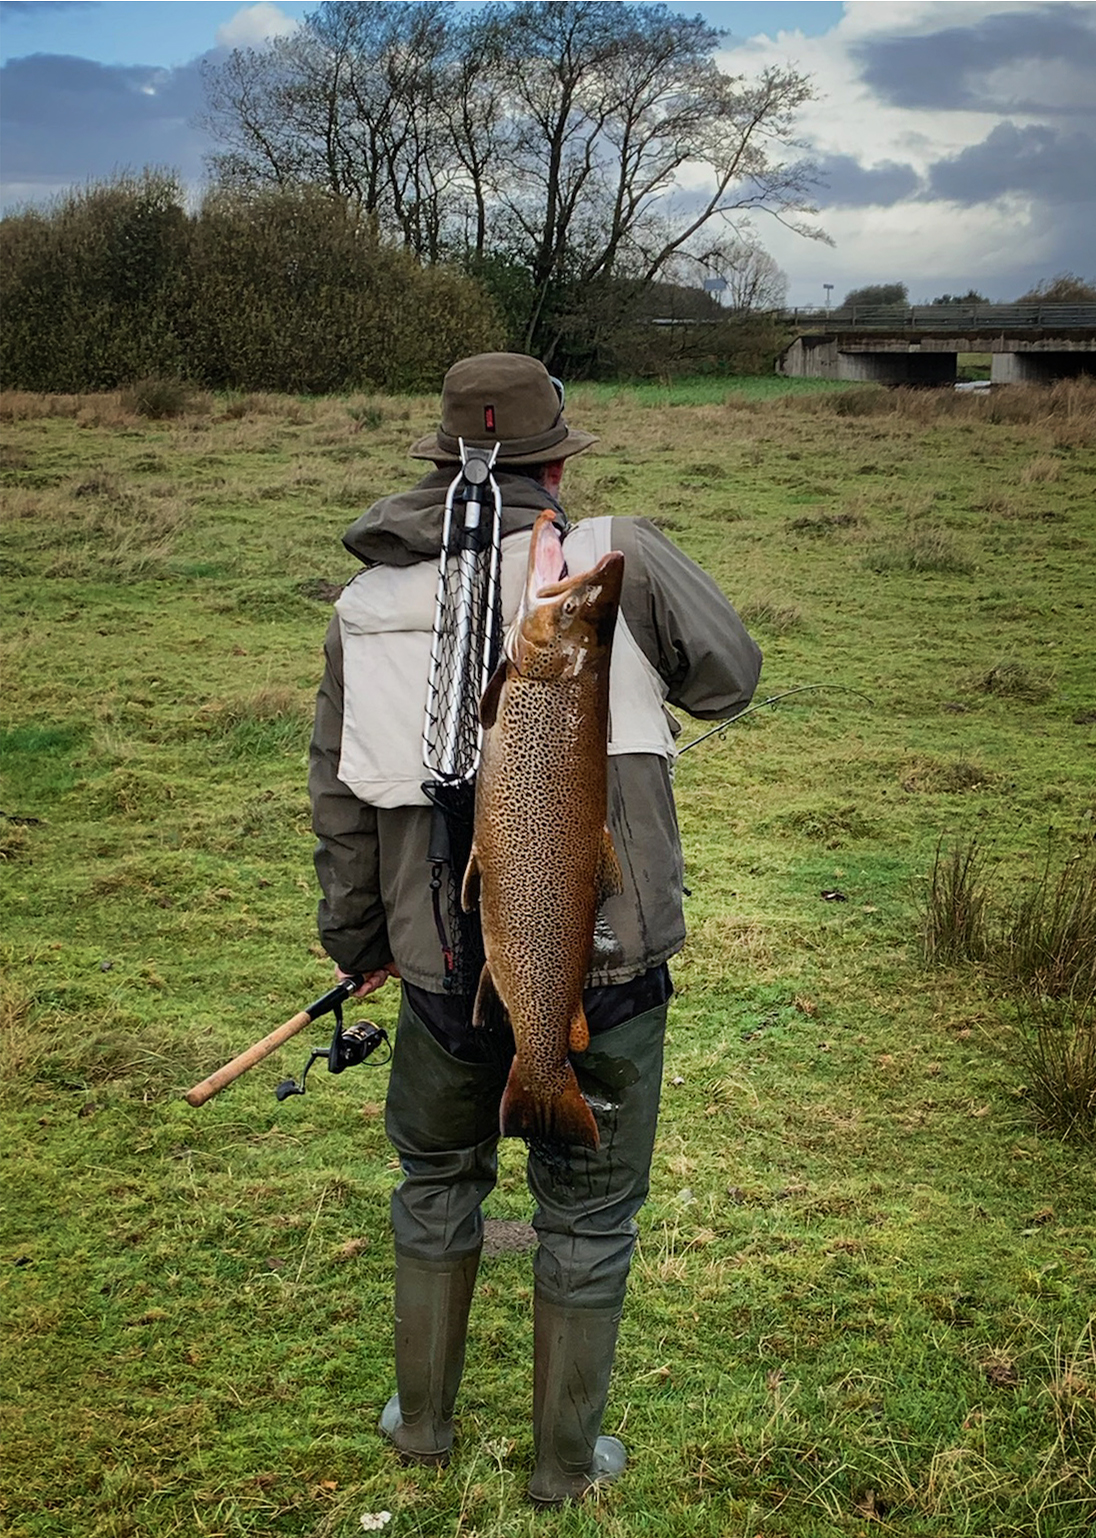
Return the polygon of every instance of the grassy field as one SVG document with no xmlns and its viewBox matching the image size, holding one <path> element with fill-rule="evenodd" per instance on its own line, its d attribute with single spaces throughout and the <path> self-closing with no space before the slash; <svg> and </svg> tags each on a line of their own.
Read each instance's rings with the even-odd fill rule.
<svg viewBox="0 0 1096 1538">
<path fill-rule="evenodd" d="M 324 1035 L 308 1032 L 199 1112 L 180 1092 L 329 986 L 330 968 L 316 947 L 305 768 L 310 712 L 332 594 L 354 569 L 338 538 L 362 506 L 414 478 L 406 447 L 437 420 L 433 399 L 194 398 L 181 416 L 149 421 L 131 399 L 3 397 L 4 572 L 2 1181 L 0 1527 L 19 1538 L 164 1538 L 173 1535 L 351 1538 L 367 1514 L 390 1511 L 393 1537 L 728 1538 L 1082 1538 L 1096 1515 L 1096 1156 L 1045 1126 L 1022 1065 L 1018 1019 L 987 965 L 928 966 L 919 940 L 936 852 L 980 840 L 989 899 L 1005 917 L 1044 872 L 1091 862 L 1096 836 L 1096 385 L 1080 383 L 975 396 L 761 380 L 570 390 L 567 414 L 601 443 L 570 468 L 563 492 L 573 515 L 647 513 L 718 578 L 766 649 L 762 694 L 821 683 L 684 754 L 676 778 L 688 871 L 691 941 L 676 970 L 663 1117 L 607 1421 L 632 1452 L 628 1476 L 593 1506 L 540 1515 L 522 1499 L 531 1464 L 530 1257 L 507 1251 L 485 1261 L 475 1305 L 456 1456 L 447 1473 L 403 1468 L 373 1429 L 391 1387 L 388 1201 L 396 1169 L 383 1135 L 384 1067 L 312 1075 L 308 1097 L 276 1104 L 272 1089 Z M 527 1220 L 521 1146 L 507 1143 L 492 1218 Z M 391 989 L 369 1002 L 382 1025 L 394 1019 Z"/>
</svg>

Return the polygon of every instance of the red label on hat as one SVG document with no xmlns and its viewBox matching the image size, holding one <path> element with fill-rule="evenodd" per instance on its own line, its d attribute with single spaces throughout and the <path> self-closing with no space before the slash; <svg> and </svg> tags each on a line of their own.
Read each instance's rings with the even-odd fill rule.
<svg viewBox="0 0 1096 1538">
<path fill-rule="evenodd" d="M 495 431 L 495 409 L 493 405 L 487 405 L 484 410 L 485 430 L 492 433 Z"/>
</svg>

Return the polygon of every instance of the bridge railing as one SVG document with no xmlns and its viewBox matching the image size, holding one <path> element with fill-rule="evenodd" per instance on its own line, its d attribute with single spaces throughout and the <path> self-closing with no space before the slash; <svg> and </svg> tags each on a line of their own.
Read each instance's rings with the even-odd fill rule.
<svg viewBox="0 0 1096 1538">
<path fill-rule="evenodd" d="M 825 310 L 797 308 L 778 311 L 779 317 L 799 327 L 828 330 L 871 329 L 887 330 L 908 329 L 976 330 L 1023 329 L 1096 328 L 1096 304 L 1065 304 L 1033 302 L 1001 305 L 992 304 L 903 306 L 858 306 Z"/>
</svg>

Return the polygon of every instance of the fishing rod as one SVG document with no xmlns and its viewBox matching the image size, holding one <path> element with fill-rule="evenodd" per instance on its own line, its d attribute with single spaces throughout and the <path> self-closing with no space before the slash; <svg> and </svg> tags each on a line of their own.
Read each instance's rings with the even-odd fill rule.
<svg viewBox="0 0 1096 1538">
<path fill-rule="evenodd" d="M 826 690 L 854 695 L 864 701 L 870 706 L 874 706 L 874 701 L 861 691 L 849 687 L 823 683 L 799 686 L 786 690 L 755 703 L 731 718 L 720 723 L 690 741 L 677 751 L 678 758 L 685 752 L 711 737 L 721 733 L 750 715 L 768 707 L 772 707 L 781 701 L 798 694 Z"/>
<path fill-rule="evenodd" d="M 255 1066 L 307 1025 L 324 1014 L 333 1012 L 337 1021 L 332 1042 L 326 1047 L 312 1050 L 299 1084 L 291 1078 L 278 1085 L 275 1093 L 279 1102 L 293 1094 L 303 1094 L 309 1069 L 321 1057 L 327 1058 L 329 1073 L 340 1073 L 347 1067 L 361 1063 L 383 1044 L 390 1047 L 388 1033 L 371 1021 L 362 1021 L 343 1029 L 342 1006 L 363 985 L 362 975 L 354 974 L 343 979 L 333 988 L 188 1091 L 184 1097 L 191 1106 L 200 1107 L 234 1080 Z"/>
</svg>

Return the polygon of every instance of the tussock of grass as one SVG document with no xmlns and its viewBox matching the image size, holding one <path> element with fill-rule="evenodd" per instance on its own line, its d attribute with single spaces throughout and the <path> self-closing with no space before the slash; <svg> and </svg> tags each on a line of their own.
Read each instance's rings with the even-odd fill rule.
<svg viewBox="0 0 1096 1538">
<path fill-rule="evenodd" d="M 837 533 L 843 533 L 864 527 L 865 519 L 855 512 L 847 511 L 835 514 L 806 515 L 789 521 L 787 527 L 790 533 L 812 537 L 824 537 Z"/>
<path fill-rule="evenodd" d="M 1005 700 L 1023 700 L 1031 704 L 1037 704 L 1054 693 L 1054 677 L 1041 667 L 1031 667 L 1012 657 L 1006 657 L 983 672 L 967 675 L 967 687 L 983 694 L 997 695 Z"/>
<path fill-rule="evenodd" d="M 208 412 L 213 404 L 210 396 L 196 392 L 194 387 L 179 379 L 147 378 L 127 387 L 120 392 L 120 402 L 123 409 L 136 415 L 151 420 L 161 420 L 180 417 L 193 412 Z"/>
<path fill-rule="evenodd" d="M 1021 469 L 1020 479 L 1022 484 L 1027 485 L 1052 482 L 1058 479 L 1060 472 L 1060 464 L 1058 460 L 1046 455 L 1038 455 Z"/>
<path fill-rule="evenodd" d="M 1090 980 L 1064 994 L 1050 995 L 1036 985 L 1025 987 L 1017 996 L 1015 1038 L 1017 1052 L 1026 1076 L 1026 1093 L 1044 1127 L 1062 1136 L 1088 1142 L 1096 1142 L 1096 988 Z"/>
<path fill-rule="evenodd" d="M 920 525 L 911 529 L 899 540 L 882 540 L 864 556 L 864 565 L 873 571 L 881 573 L 901 572 L 969 575 L 974 569 L 974 560 L 965 544 L 943 527 Z"/>
<path fill-rule="evenodd" d="M 1002 698 L 1034 703 L 1044 700 L 1053 693 L 1054 686 L 1053 677 L 1048 672 L 1007 657 L 987 669 L 966 674 L 964 685 L 969 690 Z"/>
<path fill-rule="evenodd" d="M 904 767 L 900 781 L 902 789 L 907 792 L 952 795 L 988 788 L 996 778 L 994 773 L 982 765 L 963 759 L 947 760 L 926 756 L 920 756 Z"/>
<path fill-rule="evenodd" d="M 43 1051 L 42 1035 L 31 1019 L 31 1000 L 25 992 L 5 975 L 0 974 L 0 1080 L 5 1083 L 22 1078 L 33 1070 Z"/>
<path fill-rule="evenodd" d="M 1018 895 L 1009 910 L 995 958 L 996 969 L 1003 978 L 1043 996 L 1058 999 L 1077 996 L 1090 1002 L 1096 995 L 1096 851 L 1086 851 L 1063 858 L 1055 871 L 1049 857 L 1038 880 L 1026 891 Z"/>
<path fill-rule="evenodd" d="M 743 600 L 738 606 L 739 613 L 747 627 L 754 628 L 779 636 L 799 629 L 804 624 L 803 615 L 799 607 L 769 596 L 760 596 Z"/>
<path fill-rule="evenodd" d="M 930 965 L 951 965 L 964 962 L 980 963 L 989 954 L 991 913 L 989 869 L 985 852 L 976 837 L 954 845 L 945 852 L 942 842 L 937 845 L 931 876 L 921 911 L 921 935 L 923 956 Z"/>
<path fill-rule="evenodd" d="M 775 820 L 777 826 L 803 837 L 820 842 L 831 848 L 839 847 L 847 840 L 865 839 L 876 836 L 878 829 L 874 821 L 853 804 L 839 805 L 824 803 L 819 805 L 799 807 L 782 814 Z"/>
<path fill-rule="evenodd" d="M 153 816 L 174 799 L 175 789 L 170 779 L 152 771 L 128 765 L 112 768 L 104 777 L 78 784 L 72 795 L 86 816 L 111 817 L 115 816 L 147 818 Z"/>
</svg>

